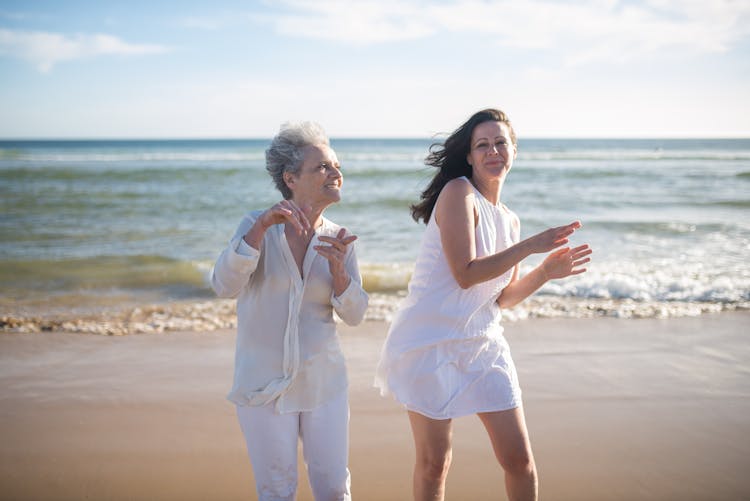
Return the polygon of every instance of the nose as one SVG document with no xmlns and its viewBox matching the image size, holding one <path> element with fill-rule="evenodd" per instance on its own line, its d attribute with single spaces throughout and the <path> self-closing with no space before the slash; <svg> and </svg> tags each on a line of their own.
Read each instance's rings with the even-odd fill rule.
<svg viewBox="0 0 750 501">
<path fill-rule="evenodd" d="M 488 153 L 492 154 L 494 151 L 494 154 L 499 154 L 500 149 L 497 144 L 491 144 L 489 149 L 488 152 Z"/>
</svg>

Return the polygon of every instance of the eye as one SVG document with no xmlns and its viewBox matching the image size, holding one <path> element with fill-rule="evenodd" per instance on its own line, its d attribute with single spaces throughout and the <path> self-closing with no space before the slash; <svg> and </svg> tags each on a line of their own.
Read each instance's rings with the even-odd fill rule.
<svg viewBox="0 0 750 501">
<path fill-rule="evenodd" d="M 475 145 L 475 149 L 479 151 L 483 151 L 487 149 L 489 146 L 489 144 L 485 142 L 482 142 Z"/>
</svg>

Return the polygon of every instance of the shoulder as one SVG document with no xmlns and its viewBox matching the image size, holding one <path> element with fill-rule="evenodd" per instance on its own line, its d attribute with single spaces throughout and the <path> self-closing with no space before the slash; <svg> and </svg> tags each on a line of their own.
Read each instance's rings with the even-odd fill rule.
<svg viewBox="0 0 750 501">
<path fill-rule="evenodd" d="M 516 213 L 506 207 L 504 204 L 503 206 L 508 215 L 509 221 L 510 221 L 510 225 L 512 229 L 516 240 L 520 240 L 520 220 Z"/>
<path fill-rule="evenodd" d="M 508 215 L 512 225 L 515 227 L 520 227 L 520 220 L 516 213 L 508 208 L 507 206 L 503 205 L 503 206 L 506 211 Z"/>
<path fill-rule="evenodd" d="M 445 185 L 440 194 L 436 203 L 433 215 L 436 217 L 436 221 L 439 225 L 439 220 L 447 217 L 452 218 L 453 215 L 466 214 L 466 210 L 473 212 L 475 226 L 477 221 L 477 213 L 474 200 L 475 194 L 473 186 L 468 179 L 464 177 L 460 177 L 450 181 Z M 467 209 L 470 205 L 471 209 Z"/>
<path fill-rule="evenodd" d="M 468 196 L 474 196 L 474 190 L 472 185 L 468 179 L 464 177 L 460 177 L 451 180 L 443 187 L 436 203 L 437 205 L 444 204 L 453 205 L 455 202 L 463 200 Z"/>
</svg>

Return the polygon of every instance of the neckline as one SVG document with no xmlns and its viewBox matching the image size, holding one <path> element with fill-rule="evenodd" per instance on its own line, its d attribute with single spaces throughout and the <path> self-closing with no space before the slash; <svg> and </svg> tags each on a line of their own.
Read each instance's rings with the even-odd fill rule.
<svg viewBox="0 0 750 501">
<path fill-rule="evenodd" d="M 468 177 L 462 176 L 472 187 L 476 194 L 490 206 L 503 212 L 509 213 L 509 210 L 499 199 L 497 204 L 494 204 L 485 197 L 481 192 L 473 183 Z"/>
</svg>

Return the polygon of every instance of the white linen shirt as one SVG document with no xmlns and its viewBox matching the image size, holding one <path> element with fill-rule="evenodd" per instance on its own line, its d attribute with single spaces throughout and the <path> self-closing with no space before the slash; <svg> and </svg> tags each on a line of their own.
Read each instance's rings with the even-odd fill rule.
<svg viewBox="0 0 750 501">
<path fill-rule="evenodd" d="M 302 278 L 287 241 L 283 224 L 273 225 L 266 231 L 259 250 L 252 248 L 242 239 L 263 211 L 254 211 L 244 217 L 229 245 L 219 256 L 212 272 L 211 283 L 218 296 L 236 298 L 238 322 L 233 386 L 227 398 L 240 406 L 261 406 L 276 400 L 276 410 L 281 413 L 310 410 L 345 391 L 348 387 L 344 358 L 339 346 L 333 315 L 334 308 L 340 318 L 349 325 L 356 325 L 363 319 L 368 303 L 368 297 L 362 286 L 354 246 L 348 245 L 344 266 L 351 278 L 350 285 L 338 298 L 334 296 L 328 261 L 314 250 L 315 245 L 328 245 L 318 239 L 319 235 L 335 237 L 341 228 L 323 217 L 304 256 Z"/>
</svg>

